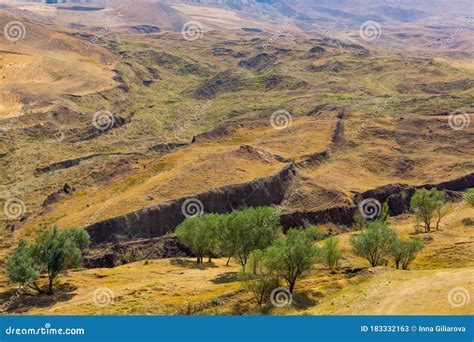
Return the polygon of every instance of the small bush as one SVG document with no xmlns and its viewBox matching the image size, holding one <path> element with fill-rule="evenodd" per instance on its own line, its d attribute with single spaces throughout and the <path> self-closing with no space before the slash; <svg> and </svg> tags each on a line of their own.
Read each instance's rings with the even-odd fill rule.
<svg viewBox="0 0 474 342">
<path fill-rule="evenodd" d="M 317 256 L 317 249 L 314 245 L 310 232 L 297 229 L 290 229 L 287 233 L 287 237 L 278 239 L 268 250 L 265 260 L 266 267 L 274 272 L 281 279 L 285 280 L 288 286 L 290 292 L 293 292 L 297 279 L 310 270 L 313 263 L 313 259 Z"/>
<path fill-rule="evenodd" d="M 354 254 L 365 258 L 368 260 L 372 267 L 380 265 L 385 265 L 390 252 L 391 247 L 397 236 L 395 230 L 390 227 L 387 222 L 377 220 L 368 223 L 367 228 L 360 234 L 351 236 L 350 241 Z"/>
<path fill-rule="evenodd" d="M 265 298 L 269 298 L 271 291 L 278 286 L 278 281 L 276 273 L 266 266 L 266 259 L 268 256 L 266 252 L 261 250 L 256 250 L 251 253 L 248 262 L 247 273 L 245 268 L 241 269 L 240 278 L 245 289 L 250 292 L 256 301 L 258 306 L 262 306 Z"/>
<path fill-rule="evenodd" d="M 464 198 L 467 203 L 471 206 L 474 207 L 474 188 L 471 188 L 465 193 Z"/>
<path fill-rule="evenodd" d="M 424 245 L 422 241 L 414 239 L 408 240 L 402 240 L 397 238 L 392 244 L 390 252 L 391 256 L 392 256 L 397 269 L 401 266 L 405 271 L 409 266 L 419 252 L 423 249 Z"/>
<path fill-rule="evenodd" d="M 442 208 L 446 202 L 446 195 L 443 191 L 439 191 L 434 188 L 429 190 L 425 189 L 418 189 L 411 199 L 410 204 L 411 208 L 416 215 L 418 220 L 423 222 L 425 231 L 427 233 L 431 231 L 432 223 L 434 217 L 437 216 L 436 229 L 438 229 L 440 222 L 442 218 L 446 213 Z"/>
<path fill-rule="evenodd" d="M 335 237 L 331 236 L 324 241 L 324 245 L 318 252 L 319 259 L 322 264 L 327 267 L 332 269 L 336 268 L 339 264 L 339 260 L 341 255 L 341 252 L 338 246 L 339 239 Z"/>
<path fill-rule="evenodd" d="M 53 294 L 54 282 L 60 274 L 68 269 L 77 268 L 82 265 L 82 255 L 81 250 L 89 245 L 90 241 L 89 235 L 85 230 L 77 228 L 70 228 L 62 230 L 55 226 L 43 229 L 33 242 L 29 244 L 24 240 L 20 240 L 18 246 L 7 259 L 7 271 L 9 279 L 14 282 L 19 283 L 40 293 Z M 46 290 L 40 287 L 38 283 L 41 274 L 46 274 L 48 281 L 48 285 Z"/>
</svg>

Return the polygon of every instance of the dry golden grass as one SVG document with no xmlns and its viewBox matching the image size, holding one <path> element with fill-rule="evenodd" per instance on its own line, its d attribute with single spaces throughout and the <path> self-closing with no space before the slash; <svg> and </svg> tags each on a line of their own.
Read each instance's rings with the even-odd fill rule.
<svg viewBox="0 0 474 342">
<path fill-rule="evenodd" d="M 66 94 L 75 95 L 82 95 L 94 93 L 112 88 L 118 84 L 111 79 L 114 75 L 113 68 L 116 62 L 114 56 L 105 50 L 93 45 L 89 48 L 85 48 L 85 42 L 65 34 L 54 31 L 41 24 L 23 20 L 26 32 L 24 39 L 14 43 L 4 39 L 0 40 L 0 87 L 2 91 L 2 99 L 6 99 L 0 107 L 0 120 L 10 118 L 24 114 L 20 110 L 26 99 L 30 99 L 26 104 L 35 112 L 48 109 L 50 105 Z M 5 23 L 18 18 L 12 16 L 4 11 L 0 11 L 0 23 Z"/>
<path fill-rule="evenodd" d="M 240 267 L 234 263 L 225 267 L 226 259 L 214 259 L 211 264 L 197 265 L 194 259 L 169 259 L 142 261 L 110 269 L 98 269 L 71 271 L 60 278 L 57 294 L 52 297 L 24 297 L 6 313 L 43 314 L 233 314 L 244 313 L 285 315 L 316 314 L 431 314 L 452 315 L 471 314 L 473 307 L 472 301 L 458 308 L 448 303 L 448 293 L 455 288 L 462 288 L 472 294 L 474 290 L 474 249 L 465 244 L 463 263 L 459 262 L 459 254 L 449 252 L 461 241 L 470 244 L 474 243 L 474 228 L 462 224 L 462 219 L 473 216 L 474 209 L 455 203 L 444 222 L 447 226 L 430 234 L 430 240 L 425 233 L 417 236 L 427 240 L 427 245 L 414 262 L 410 270 L 396 270 L 392 268 L 376 267 L 353 273 L 344 272 L 352 268 L 368 268 L 368 262 L 351 254 L 348 241 L 353 232 L 339 235 L 343 256 L 339 272 L 329 272 L 316 263 L 311 273 L 297 283 L 293 305 L 283 308 L 257 307 L 249 294 L 243 291 L 237 275 Z M 414 218 L 408 214 L 390 220 L 400 235 L 405 238 L 413 234 Z M 103 288 L 111 290 L 115 299 L 105 306 L 95 306 L 93 299 L 95 291 L 107 292 Z M 15 292 L 14 288 L 3 283 L 3 288 L 9 290 L 0 294 L 1 298 L 7 299 Z"/>
<path fill-rule="evenodd" d="M 259 178 L 266 177 L 282 169 L 286 165 L 274 159 L 266 160 L 240 149 L 241 144 L 248 144 L 262 151 L 298 158 L 304 154 L 322 150 L 329 140 L 335 123 L 335 113 L 327 113 L 327 117 L 321 118 L 302 117 L 295 120 L 291 129 L 291 133 L 286 130 L 278 131 L 272 128 L 269 123 L 255 130 L 240 128 L 232 135 L 218 140 L 193 144 L 150 161 L 141 168 L 118 177 L 113 183 L 90 188 L 85 191 L 80 191 L 61 202 L 51 206 L 51 212 L 30 221 L 22 228 L 20 234 L 28 233 L 36 229 L 41 222 L 55 222 L 62 227 L 69 226 L 82 226 L 92 217 L 102 220 L 143 208 L 163 203 L 170 200 L 188 196 L 232 184 L 240 184 Z M 94 214 L 99 211 L 104 213 L 98 217 Z M 108 203 L 105 210 L 104 203 Z"/>
</svg>

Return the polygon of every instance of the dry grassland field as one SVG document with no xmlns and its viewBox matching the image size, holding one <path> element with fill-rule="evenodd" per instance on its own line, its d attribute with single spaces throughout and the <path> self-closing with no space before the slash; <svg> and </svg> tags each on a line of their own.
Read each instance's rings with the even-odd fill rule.
<svg viewBox="0 0 474 342">
<path fill-rule="evenodd" d="M 0 0 L 0 315 L 473 315 L 474 307 L 474 9 L 471 1 L 357 1 L 299 0 L 198 2 L 175 0 L 71 2 L 50 4 L 40 1 Z"/>
</svg>

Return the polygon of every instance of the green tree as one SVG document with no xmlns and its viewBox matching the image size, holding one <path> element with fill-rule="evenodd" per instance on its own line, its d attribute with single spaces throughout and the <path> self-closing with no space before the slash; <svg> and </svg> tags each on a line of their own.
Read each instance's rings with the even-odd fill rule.
<svg viewBox="0 0 474 342">
<path fill-rule="evenodd" d="M 324 241 L 323 246 L 318 252 L 319 259 L 323 265 L 329 268 L 333 269 L 337 267 L 339 263 L 340 255 L 341 257 L 341 252 L 338 246 L 339 239 L 333 236 L 331 236 Z"/>
<path fill-rule="evenodd" d="M 25 240 L 21 239 L 19 243 L 15 250 L 10 255 L 7 260 L 7 272 L 10 280 L 16 283 L 19 283 L 28 288 L 33 289 L 40 293 L 45 292 L 38 286 L 37 282 L 39 277 L 39 271 L 35 267 L 34 262 L 31 256 L 30 247 Z"/>
<path fill-rule="evenodd" d="M 244 268 L 241 269 L 240 274 L 240 278 L 245 289 L 250 292 L 260 307 L 263 303 L 265 298 L 269 297 L 271 291 L 278 286 L 278 278 L 274 271 L 268 268 L 266 261 L 267 255 L 267 251 L 255 250 L 249 255 L 248 264 L 252 272 L 246 272 Z"/>
<path fill-rule="evenodd" d="M 297 279 L 310 270 L 317 253 L 317 248 L 314 246 L 312 237 L 310 233 L 296 229 L 290 229 L 287 233 L 287 237 L 278 239 L 267 251 L 266 266 L 281 278 L 285 280 L 289 288 L 289 292 L 293 292 Z"/>
<path fill-rule="evenodd" d="M 416 191 L 416 192 L 411 199 L 410 204 L 411 209 L 414 211 L 418 219 L 424 223 L 425 232 L 431 232 L 431 227 L 432 221 L 435 215 L 437 215 L 436 229 L 440 228 L 438 227 L 441 220 L 445 213 L 442 209 L 443 206 L 446 202 L 445 193 L 434 188 L 429 190 L 423 188 Z"/>
<path fill-rule="evenodd" d="M 203 257 L 207 255 L 210 262 L 213 254 L 218 254 L 219 243 L 218 232 L 221 225 L 221 215 L 215 214 L 208 214 L 201 216 L 195 216 L 187 218 L 177 227 L 176 234 L 182 243 L 189 247 L 195 255 L 197 259 L 197 263 L 203 263 Z"/>
<path fill-rule="evenodd" d="M 359 234 L 351 236 L 350 241 L 353 251 L 357 255 L 365 258 L 368 260 L 372 267 L 384 264 L 387 259 L 386 259 L 389 255 L 390 249 L 397 236 L 395 230 L 389 227 L 387 222 L 377 220 L 368 223 L 366 230 Z"/>
<path fill-rule="evenodd" d="M 407 269 L 418 253 L 423 249 L 424 245 L 422 241 L 414 239 L 406 240 L 402 240 L 397 238 L 392 244 L 390 252 L 391 256 L 392 256 L 397 269 L 401 266 L 404 270 Z"/>
<path fill-rule="evenodd" d="M 244 269 L 246 265 L 250 254 L 253 250 L 264 249 L 271 245 L 281 231 L 279 215 L 275 209 L 270 207 L 259 207 L 246 209 L 242 211 L 235 211 L 229 215 L 226 221 L 227 225 L 227 234 L 226 239 L 232 242 L 234 256 Z"/>
<path fill-rule="evenodd" d="M 468 189 L 466 193 L 464 195 L 464 199 L 470 206 L 474 207 L 474 188 L 470 188 L 472 189 Z"/>
<path fill-rule="evenodd" d="M 81 250 L 89 245 L 90 241 L 89 235 L 85 230 L 77 228 L 72 228 L 61 230 L 55 226 L 42 230 L 33 243 L 30 245 L 24 240 L 20 241 L 18 246 L 15 250 L 9 257 L 7 263 L 7 270 L 10 280 L 14 281 L 35 289 L 40 293 L 46 293 L 52 295 L 53 291 L 54 282 L 60 274 L 68 269 L 77 268 L 82 265 L 82 257 Z M 46 274 L 48 278 L 48 285 L 46 291 L 42 290 L 38 284 L 39 275 Z"/>
</svg>

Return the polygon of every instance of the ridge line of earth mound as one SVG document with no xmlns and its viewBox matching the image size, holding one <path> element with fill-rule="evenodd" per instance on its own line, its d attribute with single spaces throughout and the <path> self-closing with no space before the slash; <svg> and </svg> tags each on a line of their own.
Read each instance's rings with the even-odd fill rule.
<svg viewBox="0 0 474 342">
<path fill-rule="evenodd" d="M 411 198 L 417 190 L 423 188 L 430 189 L 434 188 L 445 191 L 450 199 L 458 199 L 462 196 L 458 192 L 474 187 L 474 172 L 455 179 L 435 184 L 427 184 L 416 186 L 412 186 L 405 184 L 389 184 L 354 195 L 354 202 L 358 204 L 365 199 L 371 198 L 375 199 L 381 203 L 387 202 L 389 206 L 389 212 L 390 216 L 396 216 L 409 211 Z M 350 226 L 354 223 L 354 216 L 358 210 L 358 205 L 353 206 L 335 207 L 314 211 L 307 211 L 303 212 L 299 211 L 280 215 L 281 225 L 286 229 L 293 227 L 305 227 L 309 225 L 316 225 L 329 223 Z"/>
<path fill-rule="evenodd" d="M 314 166 L 316 166 L 329 159 L 334 149 L 344 142 L 344 122 L 346 118 L 347 114 L 346 108 L 343 108 L 338 111 L 336 125 L 332 134 L 331 141 L 323 151 L 315 153 L 310 155 L 304 156 L 304 160 L 296 164 L 298 167 L 303 168 Z"/>
<path fill-rule="evenodd" d="M 290 160 L 277 155 L 273 155 L 279 161 L 289 163 L 289 165 L 275 175 L 255 180 L 248 183 L 227 186 L 191 197 L 202 202 L 205 212 L 226 213 L 241 207 L 271 205 L 281 204 L 292 177 L 296 174 L 295 166 L 308 165 L 315 165 L 314 155 L 326 154 L 329 159 L 329 151 L 344 140 L 344 121 L 346 117 L 346 109 L 342 108 L 337 114 L 337 121 L 329 144 L 324 151 L 310 156 L 301 164 L 296 165 Z M 177 225 L 185 219 L 181 209 L 182 205 L 189 197 L 168 202 L 154 207 L 142 209 L 128 214 L 96 223 L 86 228 L 89 232 L 93 245 L 114 241 L 119 237 L 125 237 L 129 239 L 140 238 L 149 238 L 161 236 L 175 229 Z M 200 135 L 205 139 L 211 139 L 229 134 L 231 127 L 243 127 L 239 125 L 223 125 L 214 130 Z M 242 145 L 241 150 L 258 150 L 248 145 Z M 235 202 L 241 192 L 243 194 L 241 202 Z M 259 121 L 249 123 L 253 125 L 262 125 Z M 151 221 L 143 217 L 152 216 Z M 198 140 L 194 136 L 192 144 Z M 291 177 L 287 176 L 291 173 Z"/>
<path fill-rule="evenodd" d="M 130 239 L 150 238 L 162 236 L 169 232 L 173 232 L 177 225 L 186 218 L 183 208 L 188 204 L 184 201 L 190 200 L 194 204 L 202 205 L 202 211 L 211 213 L 228 213 L 239 208 L 281 204 L 284 195 L 296 173 L 294 164 L 290 164 L 278 172 L 270 176 L 254 180 L 250 182 L 236 185 L 230 185 L 192 196 L 175 200 L 152 207 L 143 209 L 121 216 L 98 222 L 86 228 L 90 235 L 93 246 L 123 238 Z"/>
<path fill-rule="evenodd" d="M 111 268 L 126 263 L 149 259 L 183 257 L 194 257 L 193 253 L 174 236 L 166 235 L 149 238 L 141 238 L 130 241 L 121 241 L 104 243 L 98 246 L 94 246 L 87 251 L 84 264 L 86 268 Z M 460 198 L 458 191 L 474 186 L 474 173 L 435 185 L 429 184 L 418 186 L 410 186 L 402 184 L 395 184 L 387 185 L 361 193 L 355 195 L 354 201 L 359 202 L 366 198 L 377 198 L 380 202 L 389 201 L 391 216 L 395 216 L 409 210 L 409 204 L 411 197 L 418 188 L 431 188 L 435 187 L 446 191 L 451 198 Z M 348 227 L 352 225 L 354 216 L 358 210 L 358 206 L 347 206 L 343 207 L 334 207 L 312 212 L 297 212 L 279 215 L 285 231 L 292 227 L 303 227 L 313 224 L 335 223 Z M 120 237 L 126 240 L 126 236 Z"/>
</svg>

